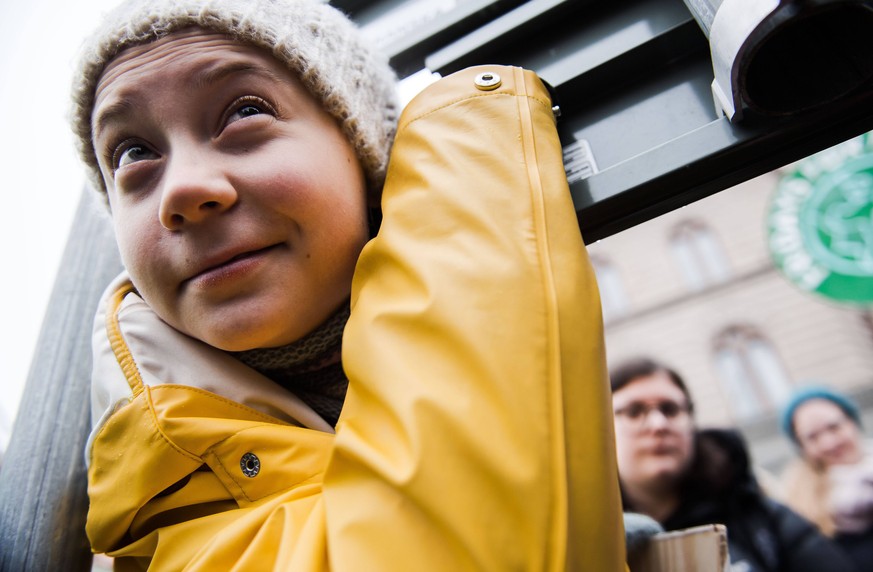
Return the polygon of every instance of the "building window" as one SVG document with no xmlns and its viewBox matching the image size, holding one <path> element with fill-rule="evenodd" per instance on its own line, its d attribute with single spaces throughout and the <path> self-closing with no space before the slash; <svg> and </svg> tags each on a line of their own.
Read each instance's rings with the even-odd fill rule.
<svg viewBox="0 0 873 572">
<path fill-rule="evenodd" d="M 749 420 L 771 412 L 787 400 L 791 392 L 791 383 L 789 375 L 771 343 L 752 327 L 730 327 L 717 337 L 715 344 L 715 367 L 734 417 L 738 420 Z"/>
<path fill-rule="evenodd" d="M 708 286 L 725 281 L 730 277 L 730 269 L 727 257 L 721 244 L 711 230 L 705 225 L 698 221 L 685 221 L 674 227 L 670 237 L 670 248 L 686 284 L 693 290 L 701 290 Z"/>
<path fill-rule="evenodd" d="M 612 320 L 625 315 L 628 309 L 628 303 L 626 293 L 622 279 L 618 271 L 612 263 L 604 257 L 596 255 L 590 258 L 594 269 L 600 293 L 603 316 L 605 322 Z"/>
</svg>

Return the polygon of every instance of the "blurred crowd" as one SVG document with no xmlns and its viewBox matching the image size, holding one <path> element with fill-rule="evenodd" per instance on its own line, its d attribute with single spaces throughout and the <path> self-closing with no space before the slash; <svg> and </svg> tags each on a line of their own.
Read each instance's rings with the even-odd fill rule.
<svg viewBox="0 0 873 572">
<path fill-rule="evenodd" d="M 781 424 L 785 433 L 796 447 L 797 457 L 778 478 L 755 468 L 740 432 L 730 429 L 699 428 L 695 422 L 694 402 L 685 382 L 675 369 L 645 357 L 618 364 L 610 370 L 621 493 L 625 511 L 649 516 L 668 531 L 715 523 L 726 525 L 732 572 L 873 572 L 873 455 L 864 440 L 859 409 L 848 397 L 823 386 L 801 388 L 785 406 Z"/>
</svg>

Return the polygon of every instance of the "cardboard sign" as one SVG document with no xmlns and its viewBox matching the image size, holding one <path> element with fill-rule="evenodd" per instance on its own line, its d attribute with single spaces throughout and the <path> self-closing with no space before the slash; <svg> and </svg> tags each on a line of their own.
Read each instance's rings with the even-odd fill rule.
<svg viewBox="0 0 873 572">
<path fill-rule="evenodd" d="M 648 544 L 630 558 L 628 563 L 631 572 L 730 572 L 730 561 L 728 553 L 727 533 L 724 525 L 712 524 L 682 530 L 661 533 L 652 537 Z"/>
</svg>

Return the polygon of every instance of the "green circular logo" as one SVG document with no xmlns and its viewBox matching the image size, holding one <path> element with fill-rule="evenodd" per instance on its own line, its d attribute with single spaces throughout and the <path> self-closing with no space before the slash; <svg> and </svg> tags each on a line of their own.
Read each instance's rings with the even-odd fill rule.
<svg viewBox="0 0 873 572">
<path fill-rule="evenodd" d="M 788 279 L 803 289 L 817 293 L 837 301 L 865 305 L 873 303 L 873 151 L 870 147 L 873 141 L 869 134 L 848 141 L 798 162 L 790 173 L 781 179 L 774 197 L 768 218 L 768 232 L 769 246 L 775 262 Z"/>
</svg>

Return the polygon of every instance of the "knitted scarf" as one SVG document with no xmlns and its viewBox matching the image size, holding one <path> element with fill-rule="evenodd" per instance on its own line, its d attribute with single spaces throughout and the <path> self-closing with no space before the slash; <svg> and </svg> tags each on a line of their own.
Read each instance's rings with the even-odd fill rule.
<svg viewBox="0 0 873 572">
<path fill-rule="evenodd" d="M 349 307 L 345 305 L 323 324 L 303 338 L 286 346 L 274 348 L 259 348 L 233 353 L 240 361 L 292 392 L 306 403 L 331 425 L 335 426 L 345 398 L 348 382 L 341 364 L 341 349 L 342 333 L 349 316 Z"/>
</svg>

